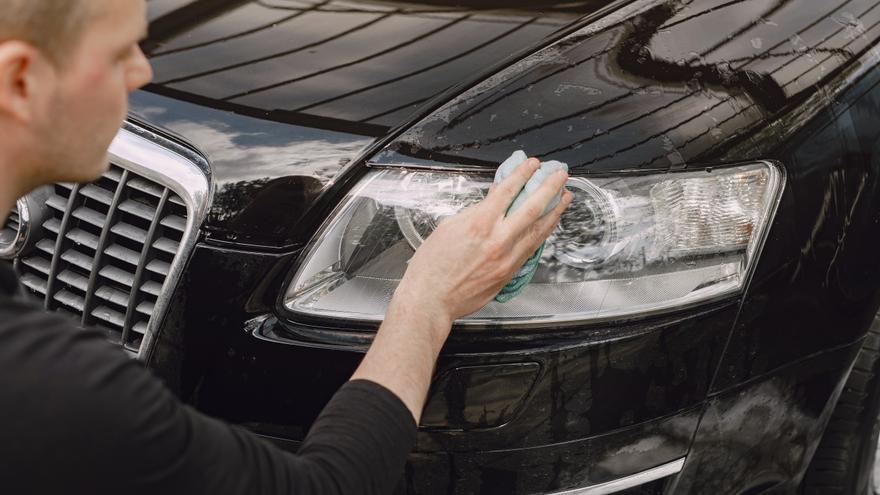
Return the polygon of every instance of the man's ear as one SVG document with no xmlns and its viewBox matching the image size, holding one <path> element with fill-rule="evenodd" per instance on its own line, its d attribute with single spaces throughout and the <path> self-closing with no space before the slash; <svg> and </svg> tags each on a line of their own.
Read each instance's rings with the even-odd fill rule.
<svg viewBox="0 0 880 495">
<path fill-rule="evenodd" d="M 0 115 L 25 123 L 29 123 L 34 119 L 37 109 L 40 92 L 46 90 L 45 83 L 46 60 L 34 46 L 18 40 L 0 41 Z"/>
</svg>

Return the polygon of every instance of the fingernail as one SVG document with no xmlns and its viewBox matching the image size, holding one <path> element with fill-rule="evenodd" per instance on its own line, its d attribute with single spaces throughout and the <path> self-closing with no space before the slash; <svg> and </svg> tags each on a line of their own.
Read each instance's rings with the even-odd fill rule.
<svg viewBox="0 0 880 495">
<path fill-rule="evenodd" d="M 530 166 L 535 167 L 539 165 L 540 163 L 540 161 L 536 158 L 532 157 L 528 159 L 528 161 Z"/>
</svg>

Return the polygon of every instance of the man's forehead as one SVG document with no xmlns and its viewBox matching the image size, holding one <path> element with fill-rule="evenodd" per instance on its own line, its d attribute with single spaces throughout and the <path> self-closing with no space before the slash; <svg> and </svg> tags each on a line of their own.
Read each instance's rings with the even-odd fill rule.
<svg viewBox="0 0 880 495">
<path fill-rule="evenodd" d="M 91 4 L 93 15 L 93 23 L 104 23 L 106 28 L 112 29 L 121 36 L 145 36 L 147 29 L 145 0 L 85 0 L 86 3 Z"/>
</svg>

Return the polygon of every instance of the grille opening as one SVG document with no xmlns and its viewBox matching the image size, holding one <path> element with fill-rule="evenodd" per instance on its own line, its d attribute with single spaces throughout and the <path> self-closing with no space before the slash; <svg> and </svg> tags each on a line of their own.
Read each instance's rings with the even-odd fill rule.
<svg viewBox="0 0 880 495">
<path fill-rule="evenodd" d="M 186 227 L 187 209 L 182 199 L 164 186 L 113 164 L 102 178 L 88 185 L 57 184 L 47 202 L 49 215 L 42 225 L 42 237 L 33 251 L 20 259 L 18 265 L 22 283 L 34 293 L 43 298 L 47 308 L 71 314 L 87 326 L 94 326 L 103 330 L 111 340 L 133 352 L 139 350 L 171 267 L 179 251 Z M 167 198 L 161 212 L 162 198 Z"/>
<path fill-rule="evenodd" d="M 6 221 L 0 230 L 0 249 L 11 245 L 16 239 L 20 226 L 20 218 L 17 206 L 14 206 L 10 212 Z"/>
</svg>

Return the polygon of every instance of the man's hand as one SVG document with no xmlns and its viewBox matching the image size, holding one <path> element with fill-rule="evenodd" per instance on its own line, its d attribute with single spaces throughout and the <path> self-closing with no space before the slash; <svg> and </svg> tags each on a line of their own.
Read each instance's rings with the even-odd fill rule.
<svg viewBox="0 0 880 495">
<path fill-rule="evenodd" d="M 451 329 L 452 322 L 483 307 L 503 288 L 529 256 L 535 252 L 555 228 L 562 213 L 572 200 L 572 194 L 566 190 L 557 208 L 542 216 L 546 206 L 565 183 L 568 174 L 561 171 L 551 176 L 510 217 L 505 217 L 507 209 L 541 163 L 532 157 L 523 163 L 504 181 L 492 187 L 484 200 L 441 223 L 416 252 L 394 295 L 385 319 L 368 354 L 352 378 L 373 380 L 394 392 L 409 407 L 417 423 L 421 414 L 436 359 Z"/>
<path fill-rule="evenodd" d="M 522 265 L 543 243 L 556 226 L 562 213 L 571 201 L 571 193 L 567 192 L 554 210 L 542 217 L 543 210 L 565 183 L 568 174 L 560 171 L 548 178 L 537 191 L 530 196 L 523 206 L 507 218 L 505 213 L 526 182 L 539 167 L 539 160 L 531 158 L 520 165 L 507 179 L 491 189 L 485 200 L 442 222 L 416 252 L 395 294 L 393 305 L 413 305 L 450 322 L 474 312 L 492 300 Z M 446 335 L 439 335 L 440 339 L 445 340 Z"/>
</svg>

